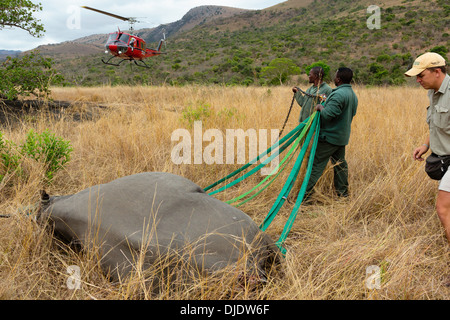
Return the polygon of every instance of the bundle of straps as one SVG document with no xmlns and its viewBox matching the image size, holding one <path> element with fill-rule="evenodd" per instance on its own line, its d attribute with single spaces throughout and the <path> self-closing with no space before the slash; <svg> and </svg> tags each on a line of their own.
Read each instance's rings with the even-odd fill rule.
<svg viewBox="0 0 450 320">
<path fill-rule="evenodd" d="M 249 201 L 258 195 L 273 183 L 287 167 L 287 166 L 295 157 L 296 151 L 300 150 L 289 175 L 281 191 L 266 217 L 260 226 L 261 231 L 265 231 L 270 225 L 287 199 L 294 186 L 308 150 L 311 144 L 309 158 L 306 165 L 306 172 L 298 195 L 292 211 L 276 244 L 284 255 L 287 252 L 283 245 L 290 231 L 297 216 L 297 214 L 305 195 L 308 182 L 311 175 L 313 161 L 317 146 L 320 128 L 320 112 L 314 112 L 308 119 L 301 123 L 294 129 L 257 157 L 237 170 L 207 187 L 203 189 L 211 195 L 215 195 L 232 187 L 246 179 L 257 172 L 287 150 L 287 153 L 272 172 L 263 180 L 250 190 L 226 202 L 230 204 L 234 204 L 238 207 Z M 232 178 L 255 165 L 255 167 L 231 181 Z M 259 165 L 257 161 L 264 159 Z M 216 191 L 209 191 L 217 187 Z M 219 186 L 225 183 L 222 187 Z"/>
</svg>

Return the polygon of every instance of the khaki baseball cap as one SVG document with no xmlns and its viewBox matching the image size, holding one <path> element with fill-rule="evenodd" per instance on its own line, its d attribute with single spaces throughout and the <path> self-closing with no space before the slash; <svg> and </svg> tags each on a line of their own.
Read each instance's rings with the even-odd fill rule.
<svg viewBox="0 0 450 320">
<path fill-rule="evenodd" d="M 446 62 L 444 58 L 440 55 L 436 53 L 432 52 L 428 52 L 418 57 L 415 61 L 412 68 L 406 72 L 405 71 L 405 75 L 410 77 L 419 75 L 422 72 L 426 69 L 431 68 L 443 66 L 446 66 Z"/>
</svg>

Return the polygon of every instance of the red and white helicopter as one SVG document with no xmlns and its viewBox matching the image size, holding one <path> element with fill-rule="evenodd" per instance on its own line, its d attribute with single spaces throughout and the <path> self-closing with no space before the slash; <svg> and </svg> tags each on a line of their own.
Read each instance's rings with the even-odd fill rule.
<svg viewBox="0 0 450 320">
<path fill-rule="evenodd" d="M 81 6 L 83 8 L 107 15 L 130 23 L 130 33 L 123 32 L 119 30 L 116 32 L 110 33 L 107 41 L 105 45 L 106 49 L 105 52 L 113 55 L 106 61 L 102 59 L 102 62 L 109 65 L 118 66 L 125 61 L 133 61 L 137 66 L 141 67 L 150 68 L 145 62 L 144 59 L 155 56 L 167 53 L 161 51 L 162 45 L 165 41 L 165 34 L 163 34 L 163 39 L 161 39 L 157 48 L 153 49 L 146 48 L 146 43 L 142 38 L 132 34 L 134 24 L 138 22 L 135 18 L 129 17 L 124 17 L 86 6 Z M 111 61 L 117 58 L 122 60 L 117 63 Z"/>
</svg>

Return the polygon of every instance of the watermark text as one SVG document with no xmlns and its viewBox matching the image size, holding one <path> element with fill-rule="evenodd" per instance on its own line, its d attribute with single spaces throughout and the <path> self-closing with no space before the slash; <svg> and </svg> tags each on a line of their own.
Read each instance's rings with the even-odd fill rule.
<svg viewBox="0 0 450 320">
<path fill-rule="evenodd" d="M 245 131 L 242 129 L 226 129 L 225 133 L 218 129 L 209 129 L 203 132 L 202 121 L 195 121 L 194 124 L 193 136 L 187 129 L 178 129 L 173 132 L 171 136 L 171 142 L 178 142 L 173 148 L 171 154 L 171 159 L 174 164 L 206 164 L 210 165 L 215 164 L 245 164 L 256 159 L 258 155 L 264 152 L 272 145 L 276 150 L 279 133 L 279 129 L 249 129 Z M 275 153 L 269 163 L 261 169 L 261 175 L 267 175 L 275 173 L 279 162 L 279 156 Z M 259 161 L 269 161 L 267 156 Z M 268 141 L 269 137 L 270 130 L 270 146 Z M 203 143 L 207 143 L 205 147 Z"/>
</svg>

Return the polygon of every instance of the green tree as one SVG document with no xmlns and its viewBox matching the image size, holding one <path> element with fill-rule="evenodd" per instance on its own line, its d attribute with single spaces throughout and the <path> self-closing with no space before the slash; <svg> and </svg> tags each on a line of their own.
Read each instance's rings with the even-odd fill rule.
<svg viewBox="0 0 450 320">
<path fill-rule="evenodd" d="M 26 0 L 0 0 L 0 30 L 6 27 L 14 27 L 22 29 L 28 32 L 33 36 L 38 37 L 42 36 L 45 31 L 43 25 L 33 15 L 35 12 L 42 11 L 42 5 L 39 3 L 35 5 L 32 1 Z"/>
<path fill-rule="evenodd" d="M 29 96 L 31 94 L 39 97 L 43 95 L 47 97 L 50 92 L 49 86 L 53 83 L 60 83 L 63 81 L 63 77 L 55 72 L 52 68 L 52 59 L 42 57 L 37 51 L 33 51 L 20 57 L 12 58 L 8 57 L 6 61 L 0 66 L 0 90 L 0 96 L 10 100 L 16 100 L 21 95 Z"/>
<path fill-rule="evenodd" d="M 52 68 L 51 59 L 42 57 L 39 53 L 35 51 L 16 58 L 9 57 L 4 61 L 0 67 L 0 77 L 2 80 L 0 83 L 0 98 L 17 99 L 19 95 L 27 95 L 32 94 L 39 95 L 43 94 L 47 96 L 49 93 L 49 87 L 53 80 L 62 80 L 62 76 L 58 75 Z M 38 37 L 42 36 L 45 31 L 43 26 L 40 21 L 33 16 L 35 12 L 42 11 L 42 6 L 40 3 L 36 4 L 29 0 L 0 0 L 0 30 L 6 27 L 19 28 L 28 32 L 33 36 Z"/>
<path fill-rule="evenodd" d="M 267 67 L 262 68 L 261 72 L 261 76 L 269 80 L 269 83 L 274 84 L 279 81 L 281 86 L 284 82 L 288 80 L 291 75 L 298 74 L 302 71 L 300 69 L 291 59 L 285 58 L 277 58 L 272 60 Z"/>
<path fill-rule="evenodd" d="M 310 70 L 315 67 L 322 67 L 324 71 L 324 75 L 323 78 L 326 79 L 327 79 L 328 76 L 330 71 L 330 66 L 323 61 L 317 61 L 306 67 L 306 73 L 309 74 Z"/>
</svg>

